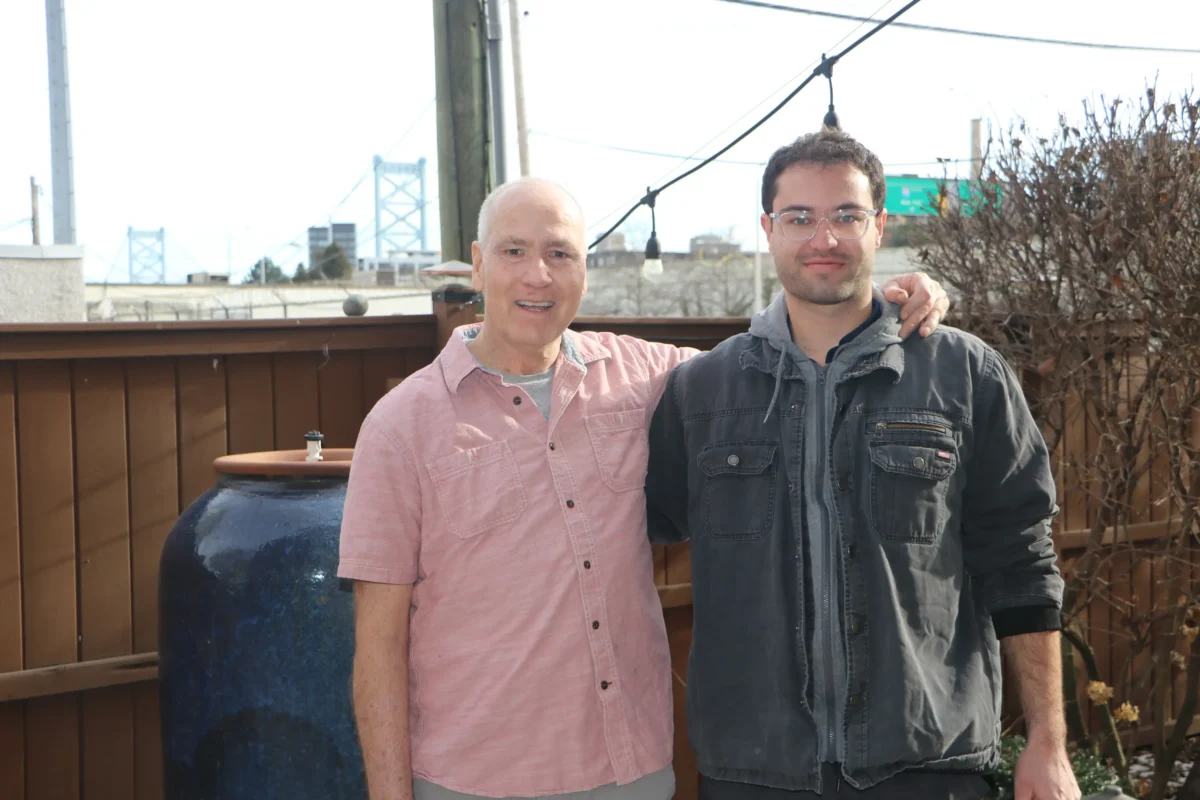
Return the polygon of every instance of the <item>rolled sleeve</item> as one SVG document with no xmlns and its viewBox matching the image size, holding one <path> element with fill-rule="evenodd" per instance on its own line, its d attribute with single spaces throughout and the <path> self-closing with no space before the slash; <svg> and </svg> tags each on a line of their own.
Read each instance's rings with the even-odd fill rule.
<svg viewBox="0 0 1200 800">
<path fill-rule="evenodd" d="M 353 456 L 342 521 L 338 575 L 345 578 L 379 583 L 411 584 L 417 581 L 421 538 L 421 497 L 419 475 L 410 452 L 400 444 L 373 417 L 368 417 L 360 430 Z"/>
<path fill-rule="evenodd" d="M 1046 444 L 1032 417 L 1015 375 L 995 351 L 989 351 L 982 373 L 973 427 L 975 435 L 974 455 L 969 468 L 964 521 L 964 557 L 983 605 L 993 616 L 1008 609 L 1044 605 L 1060 608 L 1064 586 L 1058 568 L 1049 524 L 1058 511 L 1055 486 Z"/>
<path fill-rule="evenodd" d="M 666 544 L 679 543 L 689 540 L 687 504 L 688 500 L 688 460 L 682 420 L 675 400 L 676 384 L 679 373 L 677 369 L 668 379 L 665 390 L 655 409 L 649 431 L 649 454 L 646 486 L 648 535 L 653 542 Z"/>
</svg>

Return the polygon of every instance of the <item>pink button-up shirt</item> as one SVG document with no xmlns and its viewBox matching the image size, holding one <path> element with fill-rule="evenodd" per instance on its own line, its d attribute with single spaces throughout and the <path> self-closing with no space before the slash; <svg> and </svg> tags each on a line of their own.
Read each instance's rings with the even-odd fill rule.
<svg viewBox="0 0 1200 800">
<path fill-rule="evenodd" d="M 461 328 L 431 366 L 416 372 L 381 400 L 363 423 L 354 453 L 342 528 L 339 576 L 372 582 L 415 583 L 410 631 L 410 725 L 414 776 L 460 792 L 485 796 L 532 796 L 588 790 L 613 782 L 625 784 L 670 765 L 673 740 L 669 651 L 646 532 L 644 490 L 650 419 L 672 367 L 696 352 L 611 334 L 567 332 L 553 377 L 550 420 L 524 391 L 481 369 L 464 341 Z"/>
</svg>

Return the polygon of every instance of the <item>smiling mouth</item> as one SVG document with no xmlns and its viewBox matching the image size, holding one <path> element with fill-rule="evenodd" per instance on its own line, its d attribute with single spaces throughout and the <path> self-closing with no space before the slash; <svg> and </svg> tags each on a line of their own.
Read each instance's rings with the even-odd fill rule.
<svg viewBox="0 0 1200 800">
<path fill-rule="evenodd" d="M 553 301 L 542 301 L 540 302 L 517 300 L 516 305 L 524 310 L 534 313 L 543 313 L 547 312 L 555 305 Z"/>
</svg>

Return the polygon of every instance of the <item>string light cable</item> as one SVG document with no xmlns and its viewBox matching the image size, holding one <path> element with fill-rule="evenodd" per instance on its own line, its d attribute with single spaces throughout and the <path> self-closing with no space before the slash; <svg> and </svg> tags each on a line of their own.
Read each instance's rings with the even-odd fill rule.
<svg viewBox="0 0 1200 800">
<path fill-rule="evenodd" d="M 897 28 L 1019 42 L 1095 49 L 1183 54 L 1200 54 L 1200 49 L 1116 44 L 1054 39 L 953 28 L 925 24 L 896 22 Z M 875 21 L 871 18 L 843 13 L 803 8 L 768 2 L 761 0 L 721 0 L 724 2 L 773 10 L 777 10 L 834 19 L 866 22 Z"/>
<path fill-rule="evenodd" d="M 646 194 L 631 207 L 612 225 L 589 246 L 589 250 L 594 248 L 617 229 L 642 205 L 653 207 L 658 195 L 716 160 L 746 138 L 771 118 L 818 77 L 825 77 L 830 80 L 831 105 L 826 120 L 832 115 L 836 119 L 832 104 L 832 67 L 840 60 L 920 2 L 920 0 L 911 0 L 892 15 L 883 20 L 843 49 L 832 56 L 823 57 L 819 65 L 796 87 L 760 119 L 720 149 L 699 163 L 656 188 L 648 187 Z"/>
</svg>

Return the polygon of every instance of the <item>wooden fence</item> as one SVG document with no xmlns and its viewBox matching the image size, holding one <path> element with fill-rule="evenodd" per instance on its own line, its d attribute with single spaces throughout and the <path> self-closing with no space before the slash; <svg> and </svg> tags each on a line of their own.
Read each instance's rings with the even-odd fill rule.
<svg viewBox="0 0 1200 800">
<path fill-rule="evenodd" d="M 212 460 L 226 453 L 302 448 L 305 431 L 320 428 L 329 447 L 352 447 L 363 416 L 392 383 L 431 362 L 446 334 L 447 321 L 464 322 L 462 309 L 435 305 L 439 316 L 240 322 L 0 327 L 0 800 L 157 800 L 163 796 L 156 674 L 158 562 L 161 544 L 181 511 L 214 483 Z M 685 733 L 683 695 L 691 630 L 690 564 L 687 547 L 655 548 L 655 573 L 666 615 L 674 669 L 678 798 L 695 798 L 695 769 Z M 606 330 L 706 349 L 747 328 L 747 319 L 689 320 L 580 318 L 576 330 Z M 1064 498 L 1061 543 L 1068 564 L 1077 533 L 1091 522 L 1085 496 Z M 1129 595 L 1142 605 L 1161 600 L 1151 565 L 1130 578 Z M 1120 643 L 1098 627 L 1091 635 L 1109 670 L 1120 664 Z M 1082 427 L 1063 446 L 1085 450 L 1093 444 Z"/>
</svg>

